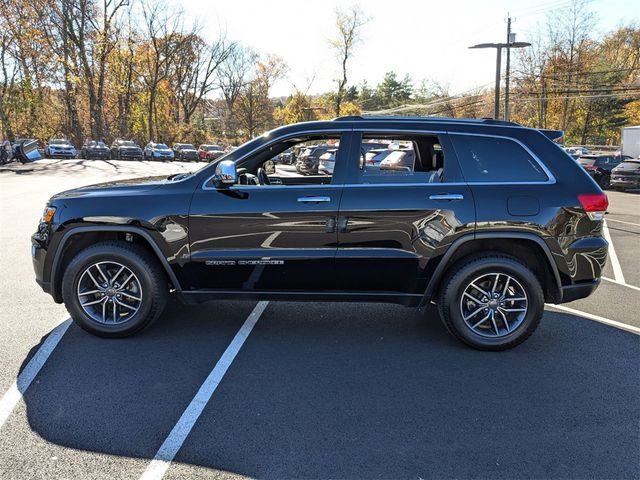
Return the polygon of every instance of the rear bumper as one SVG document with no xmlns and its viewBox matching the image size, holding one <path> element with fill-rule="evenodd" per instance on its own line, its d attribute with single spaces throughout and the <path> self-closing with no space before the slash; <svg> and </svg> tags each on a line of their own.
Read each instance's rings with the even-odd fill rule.
<svg viewBox="0 0 640 480">
<path fill-rule="evenodd" d="M 585 298 L 589 296 L 596 290 L 600 283 L 600 279 L 597 279 L 591 282 L 588 282 L 561 287 L 562 297 L 560 303 L 565 303 L 580 299 Z"/>
<path fill-rule="evenodd" d="M 626 188 L 631 189 L 640 189 L 640 177 L 636 178 L 631 178 L 622 180 L 622 179 L 612 177 L 610 181 L 611 186 L 615 188 L 619 188 L 624 189 Z"/>
</svg>

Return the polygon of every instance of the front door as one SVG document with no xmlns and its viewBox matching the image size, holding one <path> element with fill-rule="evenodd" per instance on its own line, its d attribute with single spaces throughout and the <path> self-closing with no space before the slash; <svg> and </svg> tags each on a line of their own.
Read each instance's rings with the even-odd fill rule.
<svg viewBox="0 0 640 480">
<path fill-rule="evenodd" d="M 193 197 L 189 221 L 189 234 L 191 262 L 185 269 L 193 290 L 212 290 L 300 292 L 324 289 L 333 282 L 337 241 L 337 217 L 343 186 L 332 182 L 332 175 L 303 176 L 296 172 L 295 166 L 278 164 L 270 179 L 271 185 L 236 185 L 221 190 L 210 186 L 198 188 Z M 340 147 L 339 138 L 334 143 L 336 151 Z"/>
</svg>

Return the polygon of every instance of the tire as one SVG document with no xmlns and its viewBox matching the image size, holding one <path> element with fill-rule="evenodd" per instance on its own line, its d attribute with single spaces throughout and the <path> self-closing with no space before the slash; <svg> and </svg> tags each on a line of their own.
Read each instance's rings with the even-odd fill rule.
<svg viewBox="0 0 640 480">
<path fill-rule="evenodd" d="M 75 323 L 88 332 L 104 338 L 122 338 L 136 334 L 151 325 L 161 314 L 167 301 L 168 287 L 165 273 L 155 258 L 144 249 L 134 244 L 114 241 L 95 244 L 79 252 L 70 262 L 64 273 L 62 287 L 62 294 L 65 305 Z M 105 284 L 103 278 L 115 276 L 113 285 L 122 288 L 120 296 L 116 296 L 113 288 L 105 289 L 105 294 L 98 293 L 79 295 L 80 288 L 87 293 L 86 285 L 97 292 L 97 283 Z M 128 283 L 119 286 L 118 280 L 124 282 L 130 273 L 134 275 Z M 121 267 L 125 268 L 119 276 L 113 273 Z M 101 273 L 95 269 L 99 262 Z M 81 296 L 85 306 L 80 303 Z M 97 303 L 102 298 L 107 299 Z M 88 306 L 92 301 L 94 305 Z M 106 306 L 102 308 L 103 302 Z"/>
<path fill-rule="evenodd" d="M 610 177 L 602 176 L 598 183 L 602 190 L 606 190 L 610 189 Z"/>
<path fill-rule="evenodd" d="M 475 349 L 489 351 L 497 351 L 510 349 L 524 342 L 535 330 L 539 324 L 544 311 L 544 296 L 540 282 L 534 273 L 519 261 L 511 257 L 499 254 L 486 254 L 465 259 L 454 266 L 447 275 L 442 285 L 438 299 L 438 307 L 441 318 L 448 331 L 462 342 Z M 489 295 L 488 302 L 484 302 L 485 298 L 481 291 L 490 294 L 495 291 L 499 298 Z M 514 301 L 509 299 L 524 298 L 525 300 Z M 499 282 L 494 286 L 497 274 Z M 479 314 L 470 316 L 479 309 Z M 484 323 L 479 322 L 486 317 Z"/>
</svg>

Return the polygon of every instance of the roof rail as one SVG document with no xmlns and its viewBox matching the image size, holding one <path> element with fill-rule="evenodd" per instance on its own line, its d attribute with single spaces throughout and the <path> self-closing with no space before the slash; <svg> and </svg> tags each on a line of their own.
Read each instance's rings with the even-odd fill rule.
<svg viewBox="0 0 640 480">
<path fill-rule="evenodd" d="M 487 118 L 476 119 L 470 118 L 457 118 L 445 117 L 423 116 L 396 116 L 390 115 L 386 116 L 362 115 L 352 115 L 348 116 L 342 116 L 332 119 L 332 121 L 381 121 L 396 120 L 420 122 L 438 122 L 461 123 L 486 124 L 491 125 L 502 125 L 519 126 L 519 124 L 514 122 L 498 120 Z"/>
</svg>

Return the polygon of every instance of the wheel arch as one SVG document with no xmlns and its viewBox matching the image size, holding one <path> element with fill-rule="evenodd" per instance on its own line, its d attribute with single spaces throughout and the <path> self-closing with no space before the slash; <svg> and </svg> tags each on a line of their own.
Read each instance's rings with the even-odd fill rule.
<svg viewBox="0 0 640 480">
<path fill-rule="evenodd" d="M 562 283 L 559 271 L 549 247 L 542 238 L 535 234 L 524 232 L 500 231 L 502 232 L 491 232 L 471 233 L 457 239 L 451 244 L 438 263 L 428 283 L 419 306 L 423 308 L 437 295 L 440 283 L 445 277 L 448 271 L 462 259 L 483 252 L 491 252 L 507 254 L 519 259 L 525 256 L 525 260 L 536 258 L 542 253 L 543 262 L 524 262 L 536 275 L 541 283 L 546 301 L 552 303 L 559 303 L 562 299 Z"/>
<path fill-rule="evenodd" d="M 181 286 L 175 274 L 159 246 L 150 233 L 139 227 L 127 225 L 117 226 L 95 225 L 97 226 L 81 226 L 70 229 L 64 233 L 56 249 L 51 268 L 51 294 L 56 302 L 62 303 L 62 279 L 66 266 L 75 253 L 99 241 L 106 240 L 121 240 L 124 235 L 128 233 L 139 239 L 137 243 L 154 254 L 164 269 L 170 282 L 177 291 L 181 292 Z"/>
</svg>

